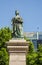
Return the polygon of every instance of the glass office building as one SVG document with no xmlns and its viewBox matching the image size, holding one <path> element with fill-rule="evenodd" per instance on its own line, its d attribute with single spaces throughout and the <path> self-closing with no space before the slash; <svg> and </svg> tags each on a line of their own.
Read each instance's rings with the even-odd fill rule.
<svg viewBox="0 0 42 65">
<path fill-rule="evenodd" d="M 23 34 L 32 41 L 34 45 L 34 50 L 37 50 L 39 44 L 42 44 L 42 32 L 27 32 Z"/>
</svg>

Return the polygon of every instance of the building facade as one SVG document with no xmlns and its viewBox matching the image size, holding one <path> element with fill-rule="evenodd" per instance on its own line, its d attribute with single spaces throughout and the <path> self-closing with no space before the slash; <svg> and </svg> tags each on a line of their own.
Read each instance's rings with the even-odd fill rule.
<svg viewBox="0 0 42 65">
<path fill-rule="evenodd" d="M 25 36 L 31 40 L 33 42 L 34 46 L 34 47 L 35 52 L 38 48 L 38 45 L 41 44 L 42 44 L 42 32 L 25 32 L 24 35 Z"/>
</svg>

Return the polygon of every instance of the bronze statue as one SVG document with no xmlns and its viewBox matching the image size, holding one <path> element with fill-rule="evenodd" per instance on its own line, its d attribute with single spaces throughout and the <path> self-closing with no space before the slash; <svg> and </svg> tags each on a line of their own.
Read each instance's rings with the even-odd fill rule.
<svg viewBox="0 0 42 65">
<path fill-rule="evenodd" d="M 12 23 L 13 29 L 13 37 L 18 38 L 22 38 L 23 36 L 23 20 L 19 15 L 19 13 L 16 9 L 15 14 L 16 16 L 12 19 Z"/>
</svg>

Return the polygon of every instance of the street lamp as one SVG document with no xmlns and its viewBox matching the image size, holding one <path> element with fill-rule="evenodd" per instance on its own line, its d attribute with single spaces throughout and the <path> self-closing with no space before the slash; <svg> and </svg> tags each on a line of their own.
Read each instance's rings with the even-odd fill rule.
<svg viewBox="0 0 42 65">
<path fill-rule="evenodd" d="M 38 33 L 39 27 L 37 27 L 37 41 L 39 38 L 39 31 Z"/>
</svg>

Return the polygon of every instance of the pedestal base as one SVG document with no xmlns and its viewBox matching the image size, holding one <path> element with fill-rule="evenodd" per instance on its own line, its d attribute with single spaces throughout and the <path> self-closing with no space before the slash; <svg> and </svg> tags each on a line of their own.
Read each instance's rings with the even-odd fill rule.
<svg viewBox="0 0 42 65">
<path fill-rule="evenodd" d="M 10 40 L 11 41 L 7 42 L 7 46 L 9 53 L 10 58 L 9 56 L 10 59 L 9 60 L 9 65 L 26 65 L 26 54 L 28 50 L 28 42 L 25 41 L 27 40 L 21 40 L 23 39 L 19 40 L 12 40 L 14 39 Z"/>
</svg>

